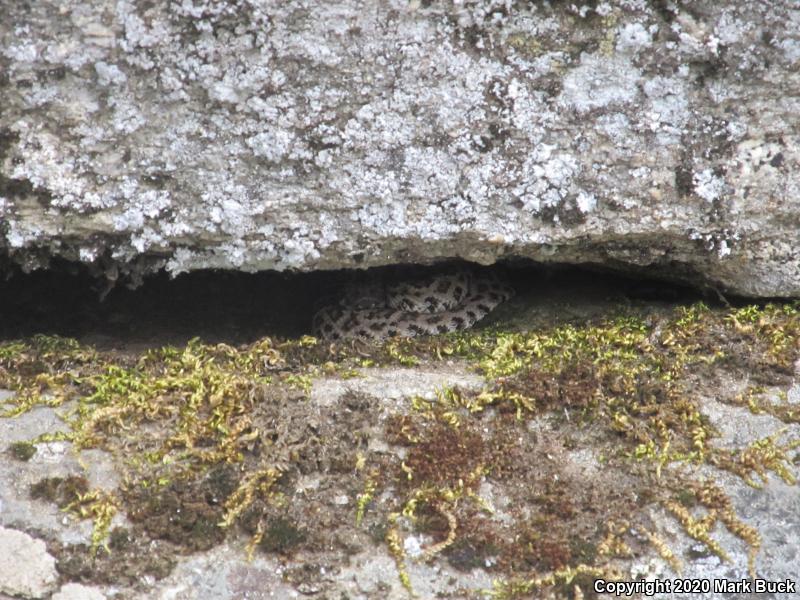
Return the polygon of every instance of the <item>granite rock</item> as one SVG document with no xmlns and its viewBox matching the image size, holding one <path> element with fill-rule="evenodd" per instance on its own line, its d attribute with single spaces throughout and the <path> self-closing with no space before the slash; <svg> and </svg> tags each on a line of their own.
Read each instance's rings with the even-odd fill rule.
<svg viewBox="0 0 800 600">
<path fill-rule="evenodd" d="M 800 31 L 800 9 L 792 0 L 671 3 L 624 0 L 595 3 L 523 3 L 505 0 L 359 2 L 355 0 L 267 2 L 249 0 L 117 1 L 39 0 L 27 3 L 0 0 L 0 256 L 27 269 L 48 265 L 54 257 L 85 263 L 112 280 L 164 269 L 174 274 L 200 268 L 310 270 L 463 259 L 486 264 L 513 257 L 545 262 L 596 264 L 622 270 L 642 270 L 750 296 L 793 296 L 800 293 Z"/>
<path fill-rule="evenodd" d="M 46 550 L 45 543 L 30 536 L 23 532 L 8 528 L 0 527 L 0 582 L 0 592 L 23 598 L 43 598 L 53 591 L 58 580 L 58 574 L 55 567 L 55 559 Z"/>
</svg>

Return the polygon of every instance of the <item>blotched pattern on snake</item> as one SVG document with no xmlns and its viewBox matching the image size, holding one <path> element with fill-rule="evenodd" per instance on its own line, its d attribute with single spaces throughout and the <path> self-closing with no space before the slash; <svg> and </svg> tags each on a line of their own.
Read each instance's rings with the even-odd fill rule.
<svg viewBox="0 0 800 600">
<path fill-rule="evenodd" d="M 410 337 L 445 333 L 470 328 L 500 304 L 514 295 L 513 289 L 496 276 L 465 269 L 460 269 L 452 273 L 439 274 L 386 283 L 381 282 L 351 286 L 337 304 L 327 306 L 316 313 L 313 319 L 313 335 L 328 341 L 355 339 L 380 340 L 396 336 Z"/>
</svg>

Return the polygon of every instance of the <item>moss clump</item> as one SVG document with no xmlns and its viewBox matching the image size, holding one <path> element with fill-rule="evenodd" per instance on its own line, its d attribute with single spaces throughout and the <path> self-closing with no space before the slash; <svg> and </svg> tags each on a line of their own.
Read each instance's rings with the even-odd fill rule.
<svg viewBox="0 0 800 600">
<path fill-rule="evenodd" d="M 119 499 L 112 493 L 100 490 L 92 490 L 84 494 L 79 495 L 76 500 L 64 508 L 82 519 L 91 519 L 93 523 L 93 529 L 91 537 L 91 552 L 93 556 L 101 547 L 108 551 L 108 534 L 112 520 L 119 510 Z"/>
<path fill-rule="evenodd" d="M 0 403 L 0 416 L 15 416 L 23 413 L 37 405 L 56 406 L 76 393 L 75 371 L 85 368 L 96 368 L 95 364 L 100 361 L 97 355 L 93 350 L 83 347 L 74 340 L 60 337 L 38 335 L 25 342 L 15 341 L 0 343 L 0 388 L 11 390 L 13 394 Z"/>
<path fill-rule="evenodd" d="M 465 536 L 455 540 L 451 546 L 444 551 L 444 555 L 450 565 L 462 572 L 468 572 L 477 568 L 491 568 L 501 550 L 489 541 L 472 539 Z"/>
<path fill-rule="evenodd" d="M 30 486 L 30 497 L 37 500 L 44 500 L 52 503 L 63 509 L 72 504 L 79 501 L 81 497 L 88 493 L 90 488 L 88 480 L 82 476 L 69 476 L 65 478 L 61 477 L 50 477 L 42 479 Z"/>
<path fill-rule="evenodd" d="M 70 476 L 65 478 L 59 477 L 44 478 L 30 487 L 30 498 L 49 501 L 55 504 L 64 511 L 68 512 L 81 519 L 92 519 L 93 523 L 91 550 L 93 555 L 100 547 L 106 547 L 106 539 L 111 522 L 118 509 L 118 500 L 113 494 L 99 490 L 91 490 L 87 478 L 80 476 Z"/>
<path fill-rule="evenodd" d="M 169 575 L 177 562 L 176 550 L 167 544 L 140 536 L 128 529 L 114 528 L 109 532 L 108 551 L 93 553 L 91 547 L 84 544 L 62 545 L 57 542 L 49 542 L 48 549 L 57 557 L 57 569 L 62 576 L 73 581 L 91 582 L 102 585 L 119 586 L 132 586 L 141 585 L 142 577 L 161 579 Z"/>
<path fill-rule="evenodd" d="M 269 520 L 264 528 L 262 538 L 259 544 L 259 548 L 267 553 L 290 554 L 306 540 L 307 536 L 306 532 L 301 528 L 292 520 L 282 516 L 278 516 Z"/>
<path fill-rule="evenodd" d="M 37 450 L 35 444 L 28 442 L 18 442 L 11 444 L 8 448 L 8 453 L 17 460 L 25 462 L 31 459 L 35 455 Z"/>
<path fill-rule="evenodd" d="M 125 489 L 125 501 L 129 508 L 128 515 L 131 521 L 138 524 L 152 539 L 162 539 L 189 550 L 207 550 L 224 540 L 226 530 L 218 526 L 224 515 L 223 504 L 239 482 L 229 470 L 219 467 L 203 478 L 188 477 L 162 485 L 147 481 L 131 482 Z"/>
<path fill-rule="evenodd" d="M 473 487 L 477 476 L 483 472 L 486 459 L 486 450 L 482 436 L 468 427 L 457 428 L 437 420 L 423 424 L 425 428 L 414 441 L 407 443 L 409 447 L 408 455 L 402 464 L 402 473 L 397 473 L 397 478 L 403 486 L 415 488 L 422 487 L 439 488 L 449 486 L 453 481 L 469 482 Z M 404 440 L 394 438 L 400 442 Z"/>
</svg>

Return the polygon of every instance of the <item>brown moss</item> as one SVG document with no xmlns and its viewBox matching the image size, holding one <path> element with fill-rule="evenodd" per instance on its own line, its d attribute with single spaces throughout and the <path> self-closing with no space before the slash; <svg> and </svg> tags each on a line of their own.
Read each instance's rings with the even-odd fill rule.
<svg viewBox="0 0 800 600">
<path fill-rule="evenodd" d="M 459 481 L 475 485 L 475 474 L 484 464 L 485 445 L 482 436 L 466 425 L 457 429 L 445 423 L 435 422 L 422 431 L 418 442 L 412 445 L 404 462 L 403 473 L 397 475 L 397 481 L 405 486 L 419 487 L 430 486 L 435 488 L 448 487 L 455 487 Z"/>
<path fill-rule="evenodd" d="M 93 553 L 87 544 L 67 545 L 56 542 L 48 543 L 48 551 L 57 558 L 56 567 L 61 576 L 70 581 L 116 586 L 133 586 L 140 585 L 143 577 L 152 577 L 158 580 L 168 576 L 172 571 L 177 561 L 175 549 L 166 543 L 152 540 L 145 536 L 139 536 L 127 529 L 115 528 L 111 533 L 109 543 L 110 552 Z"/>
<path fill-rule="evenodd" d="M 166 540 L 186 551 L 206 550 L 221 542 L 225 536 L 225 530 L 219 526 L 224 510 L 222 503 L 232 491 L 234 483 L 228 476 L 221 476 L 217 470 L 214 476 L 205 479 L 177 481 L 161 488 L 153 489 L 149 486 L 133 485 L 126 490 L 125 499 L 128 506 L 128 516 L 131 521 L 139 525 L 151 538 Z"/>
<path fill-rule="evenodd" d="M 483 539 L 469 532 L 464 533 L 443 553 L 449 564 L 461 572 L 468 572 L 474 569 L 488 569 L 495 562 L 501 550 L 492 541 Z"/>
<path fill-rule="evenodd" d="M 30 486 L 30 495 L 32 499 L 43 500 L 56 504 L 60 508 L 65 508 L 71 504 L 80 501 L 81 496 L 87 494 L 90 488 L 88 480 L 82 476 L 69 476 L 65 478 L 59 477 L 51 477 L 45 478 Z"/>
<path fill-rule="evenodd" d="M 282 516 L 277 516 L 268 520 L 263 531 L 263 536 L 259 544 L 259 548 L 263 551 L 269 553 L 276 553 L 286 555 L 293 553 L 307 538 L 307 534 L 305 530 L 299 526 L 297 522 Z"/>
</svg>

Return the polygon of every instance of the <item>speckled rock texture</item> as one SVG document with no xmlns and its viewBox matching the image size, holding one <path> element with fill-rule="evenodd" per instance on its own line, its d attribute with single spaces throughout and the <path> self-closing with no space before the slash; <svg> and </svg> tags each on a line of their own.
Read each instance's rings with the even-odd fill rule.
<svg viewBox="0 0 800 600">
<path fill-rule="evenodd" d="M 15 597 L 28 598 L 42 598 L 48 595 L 55 588 L 58 578 L 58 574 L 55 567 L 55 559 L 47 553 L 45 543 L 17 530 L 0 527 L 0 594 L 10 594 Z"/>
<path fill-rule="evenodd" d="M 29 269 L 46 264 L 55 256 L 87 263 L 113 279 L 118 272 L 132 276 L 164 268 L 173 273 L 202 268 L 307 270 L 432 261 L 456 257 L 487 264 L 508 257 L 646 269 L 752 296 L 800 296 L 800 6 L 792 0 L 556 2 L 497 0 L 272 1 L 266 0 L 89 0 L 0 0 L 0 254 Z"/>
</svg>

